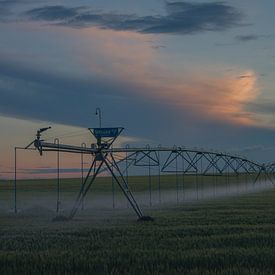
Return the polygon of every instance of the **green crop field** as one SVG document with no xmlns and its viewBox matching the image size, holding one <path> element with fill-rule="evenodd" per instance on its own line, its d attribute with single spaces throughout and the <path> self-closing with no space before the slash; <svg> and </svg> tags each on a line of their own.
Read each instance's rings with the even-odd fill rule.
<svg viewBox="0 0 275 275">
<path fill-rule="evenodd" d="M 138 201 L 143 205 L 159 204 L 161 202 L 171 203 L 173 201 L 177 202 L 187 200 L 200 199 L 209 197 L 211 192 L 213 197 L 220 193 L 231 193 L 235 190 L 234 194 L 250 185 L 250 189 L 254 189 L 253 182 L 257 174 L 236 176 L 232 175 L 221 176 L 179 175 L 162 175 L 161 177 L 154 175 L 150 177 L 146 176 L 128 176 L 129 187 L 137 197 Z M 17 180 L 16 196 L 17 208 L 22 210 L 39 205 L 49 208 L 55 209 L 57 196 L 57 179 L 31 179 L 26 180 Z M 101 207 L 109 207 L 113 205 L 122 206 L 128 205 L 118 185 L 113 181 L 111 177 L 98 177 L 92 186 L 87 196 L 86 205 L 88 207 L 100 206 L 100 202 L 104 202 Z M 77 178 L 73 179 L 65 179 L 60 179 L 60 203 L 63 210 L 71 207 L 81 187 L 81 179 Z M 0 209 L 11 210 L 14 208 L 14 181 L 0 181 Z M 259 181 L 269 182 L 262 176 Z M 226 189 L 221 192 L 222 189 Z"/>
<path fill-rule="evenodd" d="M 245 174 L 237 176 L 233 175 L 224 176 L 214 175 L 207 176 L 195 175 L 187 175 L 177 174 L 179 175 L 171 174 L 161 175 L 160 179 L 157 175 L 152 175 L 150 180 L 148 176 L 129 176 L 128 179 L 129 184 L 133 191 L 143 191 L 148 189 L 149 182 L 153 189 L 157 189 L 160 183 L 161 188 L 170 189 L 174 189 L 178 183 L 178 185 L 184 185 L 185 188 L 191 188 L 198 184 L 202 186 L 208 186 L 216 184 L 219 185 L 225 185 L 229 183 L 243 182 L 248 181 L 246 182 L 252 181 L 256 178 L 256 174 L 249 175 Z M 56 179 L 27 179 L 25 180 L 18 180 L 18 188 L 22 190 L 28 191 L 43 190 L 47 191 L 56 189 Z M 78 178 L 68 179 L 65 178 L 60 180 L 61 181 L 62 189 L 65 191 L 69 191 L 73 192 L 79 190 L 81 183 L 81 179 Z M 95 184 L 94 183 L 93 189 L 98 192 L 103 192 L 110 191 L 110 186 L 112 181 L 111 177 L 98 177 Z M 11 179 L 10 181 L 0 180 L 0 190 L 5 191 L 13 189 L 13 182 Z"/>
<path fill-rule="evenodd" d="M 30 211 L 22 211 L 16 214 L 6 211 L 0 210 L 0 274 L 275 274 L 275 191 L 273 187 L 269 190 L 256 193 L 249 193 L 241 196 L 212 200 L 195 202 L 188 204 L 165 206 L 158 208 L 146 208 L 145 212 L 155 218 L 155 222 L 137 223 L 136 218 L 130 209 L 88 209 L 80 212 L 73 220 L 65 222 L 53 222 L 54 211 L 38 206 Z M 26 186 L 33 187 L 29 181 L 18 183 Z M 53 182 L 48 181 L 49 189 L 54 187 Z M 71 180 L 71 185 L 77 185 L 76 180 Z M 47 194 L 44 181 L 43 191 Z M 144 188 L 148 187 L 145 182 Z"/>
</svg>

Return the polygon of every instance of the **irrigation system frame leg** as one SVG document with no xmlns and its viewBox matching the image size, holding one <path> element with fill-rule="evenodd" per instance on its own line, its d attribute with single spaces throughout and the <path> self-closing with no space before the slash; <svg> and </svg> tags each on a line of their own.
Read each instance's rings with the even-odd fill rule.
<svg viewBox="0 0 275 275">
<path fill-rule="evenodd" d="M 83 184 L 81 187 L 81 188 L 77 197 L 74 205 L 69 216 L 69 219 L 71 219 L 74 217 L 78 210 L 82 202 L 91 186 L 99 173 L 100 170 L 103 164 L 103 160 L 101 160 L 99 165 L 96 169 L 96 163 L 97 161 L 95 157 L 90 168 Z M 86 185 L 90 176 L 90 175 L 93 170 L 94 170 L 94 174 L 93 174 L 92 178 L 87 186 Z"/>
<path fill-rule="evenodd" d="M 82 202 L 90 188 L 100 171 L 103 164 L 105 164 L 107 168 L 111 174 L 114 180 L 119 186 L 128 201 L 137 215 L 139 220 L 150 221 L 154 220 L 150 217 L 145 217 L 142 212 L 140 208 L 128 186 L 128 184 L 112 154 L 110 153 L 111 158 L 113 163 L 108 163 L 109 160 L 107 158 L 108 154 L 103 155 L 102 153 L 99 153 L 94 159 L 92 164 L 87 175 L 80 191 L 77 197 L 73 208 L 68 218 L 71 219 L 75 216 Z M 87 186 L 88 179 L 90 175 L 94 169 L 94 173 L 88 185 Z M 114 168 L 118 172 L 119 178 L 115 175 Z M 97 169 L 96 167 L 96 163 L 99 162 Z M 96 160 L 99 158 L 101 160 Z"/>
<path fill-rule="evenodd" d="M 103 160 L 106 166 L 111 173 L 114 179 L 117 183 L 128 201 L 137 215 L 139 219 L 142 219 L 144 217 L 142 212 L 132 193 L 129 188 L 128 184 L 120 169 L 112 154 L 110 154 L 113 164 L 114 165 L 110 165 L 108 162 L 107 158 L 106 158 Z M 119 174 L 120 178 L 122 182 L 119 181 L 118 177 L 117 177 L 112 169 L 112 166 Z"/>
</svg>

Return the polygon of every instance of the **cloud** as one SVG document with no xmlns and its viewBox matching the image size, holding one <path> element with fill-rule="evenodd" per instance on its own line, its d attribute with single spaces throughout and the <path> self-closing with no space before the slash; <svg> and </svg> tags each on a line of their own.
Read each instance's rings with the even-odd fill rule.
<svg viewBox="0 0 275 275">
<path fill-rule="evenodd" d="M 245 42 L 256 41 L 256 40 L 269 38 L 272 36 L 270 35 L 259 35 L 249 34 L 247 35 L 238 35 L 234 38 L 239 42 Z"/>
<path fill-rule="evenodd" d="M 178 70 L 163 61 L 160 53 L 151 48 L 148 44 L 149 35 L 132 32 L 118 32 L 111 30 L 103 30 L 95 27 L 82 29 L 66 28 L 52 28 L 48 26 L 38 26 L 37 32 L 49 36 L 49 31 L 54 32 L 51 36 L 56 37 L 66 34 L 66 41 L 72 48 L 73 55 L 66 56 L 62 47 L 53 43 L 51 47 L 55 48 L 56 54 L 62 56 L 62 68 L 75 64 L 74 74 L 69 71 L 62 71 L 51 58 L 40 62 L 39 56 L 34 55 L 35 63 L 12 55 L 0 56 L 0 113 L 9 116 L 87 127 L 97 126 L 98 122 L 94 112 L 96 107 L 101 107 L 103 112 L 102 121 L 104 127 L 113 126 L 122 126 L 126 128 L 125 134 L 145 138 L 151 142 L 136 140 L 141 145 L 148 143 L 155 145 L 161 143 L 166 145 L 179 144 L 218 147 L 222 144 L 236 144 L 240 146 L 253 144 L 256 140 L 258 144 L 266 139 L 267 133 L 264 128 L 265 120 L 258 121 L 258 113 L 246 108 L 249 104 L 255 102 L 260 91 L 257 86 L 257 76 L 255 72 L 232 67 L 230 71 L 224 72 L 220 65 L 204 69 L 194 66 Z M 36 126 L 30 132 L 30 140 L 35 132 Z M 256 129 L 260 125 L 262 130 Z M 124 140 L 124 144 L 129 142 Z"/>
<path fill-rule="evenodd" d="M 80 7 L 74 8 L 68 8 L 64 6 L 46 6 L 48 7 L 36 8 L 31 10 L 27 12 L 28 15 L 37 20 L 44 20 L 49 21 L 66 20 L 71 19 L 78 16 L 81 12 L 82 9 Z"/>
<path fill-rule="evenodd" d="M 275 147 L 273 146 L 269 146 L 257 145 L 253 145 L 255 146 L 251 146 L 240 148 L 235 148 L 231 149 L 231 151 L 244 152 L 255 152 L 256 150 L 259 151 L 267 151 L 267 152 L 271 151 L 275 151 Z"/>
<path fill-rule="evenodd" d="M 202 117 L 212 120 L 242 125 L 256 125 L 258 122 L 256 118 L 257 114 L 254 112 L 248 111 L 246 107 L 250 102 L 254 102 L 257 98 L 259 94 L 259 90 L 257 86 L 257 76 L 253 71 L 249 71 L 241 73 L 242 76 L 245 75 L 246 77 L 237 77 L 231 74 L 227 74 L 215 76 L 209 71 L 198 71 L 186 72 L 185 76 L 173 83 L 169 82 L 167 78 L 164 85 L 159 91 L 158 95 L 155 97 L 160 97 L 167 102 L 172 102 L 178 108 L 184 108 L 188 110 L 192 113 L 195 113 Z"/>
<path fill-rule="evenodd" d="M 0 64 L 0 88 L 1 100 L 0 104 L 1 108 L 1 114 L 25 118 L 59 122 L 68 124 L 84 126 L 86 121 L 85 117 L 88 111 L 90 103 L 95 101 L 100 102 L 99 98 L 103 98 L 107 96 L 106 104 L 111 100 L 115 101 L 124 95 L 120 91 L 126 90 L 122 83 L 114 82 L 107 83 L 106 79 L 102 79 L 91 76 L 89 80 L 85 79 L 69 78 L 61 74 L 51 73 L 32 66 L 26 66 L 16 63 L 2 61 Z M 75 115 L 70 111 L 75 108 L 76 103 L 79 109 L 82 105 L 83 111 L 81 117 Z M 84 125 L 79 122 L 84 120 Z M 24 106 L 22 106 L 21 102 L 24 102 Z"/>
<path fill-rule="evenodd" d="M 17 61 L 7 57 L 0 58 L 0 84 L 1 100 L 0 105 L 2 114 L 28 118 L 33 118 L 80 126 L 86 125 L 91 105 L 103 102 L 105 107 L 113 111 L 115 105 L 129 112 L 139 113 L 140 107 L 144 110 L 148 107 L 149 114 L 154 106 L 159 110 L 164 107 L 173 109 L 182 114 L 188 113 L 205 120 L 220 121 L 240 125 L 254 125 L 258 123 L 255 112 L 246 110 L 247 105 L 256 100 L 259 90 L 256 83 L 257 77 L 252 70 L 242 71 L 235 70 L 229 73 L 217 74 L 216 70 L 203 70 L 199 68 L 177 71 L 167 65 L 161 65 L 159 53 L 148 46 L 146 41 L 147 35 L 129 32 L 118 32 L 111 30 L 104 30 L 92 27 L 79 30 L 71 29 L 67 31 L 67 35 L 71 37 L 72 41 L 82 41 L 83 46 L 75 52 L 74 62 L 82 67 L 82 71 L 74 75 L 58 72 L 49 64 L 42 69 L 27 63 L 21 64 Z M 70 110 L 76 109 L 81 110 L 77 115 Z M 123 120 L 128 118 L 123 115 Z M 143 123 L 149 123 L 149 120 Z"/>
<path fill-rule="evenodd" d="M 254 74 L 243 74 L 237 77 L 240 79 L 251 78 L 255 77 L 254 76 Z"/>
<path fill-rule="evenodd" d="M 139 16 L 135 14 L 102 13 L 93 11 L 87 7 L 67 7 L 59 5 L 53 6 L 48 6 L 32 9 L 26 12 L 26 15 L 34 20 L 42 20 L 65 26 L 82 28 L 83 27 L 97 26 L 101 28 L 122 31 L 133 31 L 142 33 L 161 34 L 159 33 L 174 34 L 193 34 L 208 31 L 223 31 L 233 27 L 239 26 L 240 22 L 243 17 L 241 13 L 235 8 L 223 2 L 199 3 L 185 2 L 165 2 L 167 14 L 163 15 Z"/>
<path fill-rule="evenodd" d="M 126 32 L 117 32 L 110 30 L 103 30 L 91 28 L 81 30 L 83 36 L 95 38 L 99 41 L 100 47 L 96 54 L 103 57 L 108 60 L 108 66 L 104 69 L 97 64 L 98 74 L 110 78 L 115 77 L 122 82 L 127 83 L 128 90 L 124 96 L 146 98 L 155 104 L 159 103 L 169 105 L 178 110 L 200 115 L 214 121 L 225 121 L 231 123 L 246 125 L 254 125 L 258 123 L 255 113 L 247 110 L 246 108 L 248 104 L 256 100 L 260 92 L 257 86 L 257 76 L 255 72 L 251 70 L 240 70 L 235 68 L 225 74 L 217 73 L 216 69 L 210 70 L 203 70 L 200 68 L 194 68 L 187 70 L 177 71 L 167 65 L 164 66 L 153 62 L 160 59 L 160 55 L 148 47 L 144 42 L 145 39 L 144 34 L 138 34 Z M 80 60 L 90 71 L 94 66 L 94 62 L 86 61 L 91 59 L 88 57 L 94 55 L 89 46 L 86 50 L 82 49 L 86 60 Z M 87 40 L 87 45 L 92 45 Z"/>
<path fill-rule="evenodd" d="M 258 141 L 260 142 L 253 145 L 241 147 L 235 147 L 230 149 L 230 152 L 240 154 L 238 155 L 243 155 L 251 159 L 257 160 L 258 163 L 263 163 L 267 164 L 271 162 L 274 163 L 274 154 L 275 148 L 272 144 L 264 145 L 260 144 L 261 140 Z"/>
<path fill-rule="evenodd" d="M 251 102 L 248 104 L 247 105 L 247 109 L 252 113 L 256 113 L 258 118 L 262 121 L 265 121 L 265 124 L 267 127 L 274 128 L 275 122 L 275 117 L 274 119 L 275 111 L 275 104 L 273 103 L 273 99 L 270 99 L 267 98 L 263 99 Z"/>
<path fill-rule="evenodd" d="M 0 0 L 0 14 L 4 14 L 7 15 L 12 13 L 10 11 L 11 7 L 12 7 L 18 4 L 24 4 L 29 2 L 31 1 L 35 2 L 32 0 Z"/>
<path fill-rule="evenodd" d="M 73 125 L 88 127 L 97 122 L 94 113 L 95 107 L 103 107 L 103 124 L 108 123 L 127 127 L 130 123 L 135 125 L 136 132 L 130 135 L 140 135 L 139 128 L 144 127 L 140 122 L 139 114 L 141 105 L 144 113 L 154 110 L 150 102 L 144 102 L 143 94 L 149 94 L 150 85 L 145 83 L 153 73 L 150 68 L 153 51 L 144 40 L 143 35 L 135 33 L 118 32 L 93 28 L 80 30 L 59 28 L 54 33 L 55 37 L 65 33 L 74 54 L 64 54 L 63 45 L 55 47 L 56 43 L 51 44 L 62 59 L 62 68 L 66 70 L 59 70 L 60 68 L 53 59 L 41 57 L 38 53 L 27 59 L 11 52 L 0 54 L 0 113 L 6 116 L 48 121 Z M 37 32 L 46 35 L 53 31 L 51 27 L 38 27 Z M 68 72 L 67 67 L 71 68 L 73 63 L 74 73 Z M 144 123 L 150 125 L 150 118 Z M 127 117 L 121 110 L 125 110 Z M 44 47 L 48 47 L 47 43 Z"/>
<path fill-rule="evenodd" d="M 242 42 L 246 42 L 256 40 L 260 39 L 259 38 L 259 36 L 257 35 L 239 35 L 235 37 L 236 40 Z"/>
<path fill-rule="evenodd" d="M 0 13 L 1 19 L 0 17 L 0 22 L 5 20 L 4 19 L 8 14 L 9 16 L 11 12 L 10 11 L 10 7 L 14 2 L 15 1 L 11 1 L 3 0 L 5 1 L 0 1 Z"/>
</svg>

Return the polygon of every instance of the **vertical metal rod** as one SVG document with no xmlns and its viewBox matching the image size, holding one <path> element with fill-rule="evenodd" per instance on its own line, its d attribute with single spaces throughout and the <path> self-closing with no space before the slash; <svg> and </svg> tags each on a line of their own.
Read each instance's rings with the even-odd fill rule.
<svg viewBox="0 0 275 275">
<path fill-rule="evenodd" d="M 227 194 L 230 190 L 230 180 L 229 175 L 230 177 L 229 173 L 230 173 L 229 169 L 229 165 L 227 165 Z M 228 162 L 228 159 L 227 160 Z"/>
<path fill-rule="evenodd" d="M 258 173 L 254 181 L 254 187 L 256 183 L 260 177 L 260 176 L 262 172 L 262 168 L 261 168 Z"/>
<path fill-rule="evenodd" d="M 218 175 L 219 171 L 216 165 L 215 166 L 215 195 L 217 196 L 218 181 Z"/>
<path fill-rule="evenodd" d="M 55 144 L 58 144 L 57 157 L 57 198 L 56 207 L 56 211 L 58 214 L 60 207 L 60 155 L 59 144 L 59 140 L 57 137 L 54 141 Z"/>
<path fill-rule="evenodd" d="M 84 160 L 83 151 L 81 151 L 81 187 L 83 187 L 84 181 Z M 81 205 L 81 210 L 84 210 L 84 200 L 83 198 Z M 86 143 L 82 143 L 81 146 L 82 148 L 86 148 Z M 83 188 L 80 189 L 83 190 Z"/>
<path fill-rule="evenodd" d="M 215 173 L 214 166 L 212 166 L 212 178 L 213 184 L 212 182 L 213 190 L 213 197 L 215 198 L 216 197 L 215 188 Z"/>
<path fill-rule="evenodd" d="M 152 190 L 151 175 L 151 163 L 150 159 L 151 155 L 149 151 L 149 164 L 148 169 L 149 167 L 148 171 L 149 175 L 149 202 L 151 208 L 152 205 Z"/>
<path fill-rule="evenodd" d="M 217 195 L 217 189 L 218 175 L 218 170 L 216 166 L 214 166 L 214 183 L 215 181 L 214 188 L 214 192 L 216 198 Z"/>
<path fill-rule="evenodd" d="M 228 174 L 227 169 L 226 167 L 225 169 L 222 173 L 223 177 L 224 177 L 224 181 L 226 190 L 226 194 L 228 194 L 228 185 L 227 178 Z"/>
<path fill-rule="evenodd" d="M 96 108 L 96 115 L 100 116 L 99 117 L 99 127 L 100 129 L 102 125 L 102 121 L 101 118 L 102 120 L 102 116 L 101 109 L 100 108 Z"/>
<path fill-rule="evenodd" d="M 60 206 L 60 152 L 58 149 L 57 155 L 57 159 L 58 169 L 57 174 L 58 178 L 57 183 L 57 212 L 59 212 Z"/>
<path fill-rule="evenodd" d="M 239 192 L 240 188 L 240 182 L 239 173 L 236 173 L 237 179 L 237 189 Z M 237 167 L 237 160 L 235 160 L 235 164 L 236 166 L 234 167 Z"/>
<path fill-rule="evenodd" d="M 125 172 L 126 176 L 126 180 L 129 186 L 128 168 L 128 152 L 126 152 L 125 165 L 126 163 Z M 129 202 L 127 199 L 127 208 L 129 208 Z"/>
<path fill-rule="evenodd" d="M 203 197 L 204 185 L 203 170 L 203 157 L 201 157 L 200 166 L 200 175 L 201 189 L 201 196 L 203 199 L 204 195 Z"/>
<path fill-rule="evenodd" d="M 84 178 L 84 172 L 83 169 L 84 171 L 83 158 L 83 153 L 81 150 L 81 186 L 83 186 Z M 82 200 L 81 209 L 82 210 L 84 210 L 84 204 Z"/>
<path fill-rule="evenodd" d="M 14 150 L 14 212 L 16 215 L 17 211 L 17 147 L 15 147 Z"/>
<path fill-rule="evenodd" d="M 196 197 L 198 201 L 199 199 L 199 193 L 198 178 L 198 170 L 196 166 L 196 173 L 195 177 L 196 185 Z M 195 160 L 197 163 L 196 158 L 197 160 L 197 155 L 196 153 Z"/>
<path fill-rule="evenodd" d="M 248 172 L 246 171 L 247 169 L 247 163 L 244 165 L 246 165 L 245 176 L 245 191 L 247 191 L 248 179 Z"/>
<path fill-rule="evenodd" d="M 178 154 L 176 157 L 176 183 L 177 197 L 177 204 L 179 204 L 179 191 L 178 176 Z"/>
<path fill-rule="evenodd" d="M 112 184 L 112 206 L 114 210 L 115 208 L 115 186 L 114 182 L 115 184 L 113 174 L 114 173 L 113 170 L 113 162 L 111 168 L 112 170 L 111 174 Z"/>
<path fill-rule="evenodd" d="M 182 155 L 182 172 L 183 170 L 182 175 L 182 185 L 183 199 L 184 202 L 185 198 L 185 188 L 184 190 L 185 184 L 185 172 L 184 168 L 185 170 L 184 159 Z"/>
<path fill-rule="evenodd" d="M 158 151 L 158 159 L 159 163 L 158 168 L 158 186 L 159 200 L 159 204 L 161 204 L 161 177 L 160 179 L 161 175 L 160 176 L 161 172 L 160 159 L 160 151 Z M 159 147 L 161 147 L 160 144 Z"/>
</svg>

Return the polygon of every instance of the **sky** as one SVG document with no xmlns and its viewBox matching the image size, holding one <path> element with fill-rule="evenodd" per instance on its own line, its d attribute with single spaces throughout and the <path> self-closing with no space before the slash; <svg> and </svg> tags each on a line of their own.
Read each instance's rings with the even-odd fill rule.
<svg viewBox="0 0 275 275">
<path fill-rule="evenodd" d="M 0 161 L 0 178 L 9 178 L 13 169 L 13 146 L 24 146 L 33 140 L 37 129 L 49 125 L 53 128 L 44 135 L 49 141 L 58 136 L 62 142 L 77 144 L 94 142 L 86 128 L 99 126 L 95 110 L 99 107 L 102 112 L 102 125 L 106 127 L 121 126 L 125 128 L 124 136 L 116 146 L 135 145 L 174 145 L 215 149 L 240 154 L 261 162 L 274 161 L 275 145 L 275 122 L 273 117 L 275 112 L 274 76 L 275 68 L 275 21 L 274 16 L 275 2 L 270 0 L 184 1 L 142 0 L 138 1 L 128 0 L 80 0 L 76 1 L 68 0 L 0 0 Z M 33 152 L 20 152 L 21 169 L 45 168 L 54 166 L 54 156 L 48 156 L 42 159 Z M 63 158 L 64 167 L 72 168 L 79 164 L 79 158 Z"/>
</svg>

